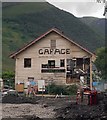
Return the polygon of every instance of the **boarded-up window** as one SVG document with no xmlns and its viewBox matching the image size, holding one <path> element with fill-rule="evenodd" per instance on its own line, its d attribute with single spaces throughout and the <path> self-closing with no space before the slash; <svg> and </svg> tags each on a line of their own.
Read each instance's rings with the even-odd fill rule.
<svg viewBox="0 0 107 120">
<path fill-rule="evenodd" d="M 56 47 L 56 40 L 52 40 L 51 39 L 50 44 L 51 49 L 55 49 Z"/>
</svg>

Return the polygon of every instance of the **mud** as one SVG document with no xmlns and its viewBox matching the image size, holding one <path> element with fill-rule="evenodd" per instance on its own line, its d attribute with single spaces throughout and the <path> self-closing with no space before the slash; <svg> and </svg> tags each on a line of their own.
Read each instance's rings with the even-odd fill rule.
<svg viewBox="0 0 107 120">
<path fill-rule="evenodd" d="M 76 104 L 72 103 L 64 108 L 57 110 L 56 114 L 56 118 L 59 120 L 67 119 L 74 120 L 107 120 L 107 96 L 105 93 L 104 95 L 99 97 L 99 103 L 96 105 L 91 105 L 93 106 L 81 104 L 76 105 L 78 104 Z"/>
<path fill-rule="evenodd" d="M 35 97 L 31 98 L 20 96 L 5 96 L 2 101 L 3 101 L 3 119 L 1 120 L 12 120 L 15 118 L 22 120 L 44 120 L 48 119 L 57 120 L 94 120 L 107 120 L 107 94 L 104 94 L 100 95 L 98 104 L 96 105 L 88 105 L 83 103 L 77 104 L 76 103 L 76 99 L 72 97 L 66 98 L 58 98 L 40 97 Z"/>
<path fill-rule="evenodd" d="M 41 97 L 26 97 L 21 95 L 21 96 L 8 95 L 2 98 L 2 103 L 6 103 L 15 104 L 19 104 L 26 103 L 37 104 L 37 100 L 41 99 Z"/>
</svg>

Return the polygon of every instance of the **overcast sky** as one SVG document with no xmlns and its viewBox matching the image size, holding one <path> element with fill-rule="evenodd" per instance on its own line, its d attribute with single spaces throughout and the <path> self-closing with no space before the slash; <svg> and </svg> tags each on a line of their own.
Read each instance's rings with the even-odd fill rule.
<svg viewBox="0 0 107 120">
<path fill-rule="evenodd" d="M 105 4 L 103 3 L 97 3 L 96 0 L 56 0 L 57 1 L 59 2 L 55 2 L 55 0 L 50 0 L 46 0 L 49 2 L 59 8 L 69 12 L 76 16 L 76 17 L 91 16 L 97 17 L 100 18 L 104 18 L 103 14 L 104 12 L 104 8 Z M 68 2 L 71 1 L 73 2 Z M 67 2 L 64 2 L 65 1 Z"/>
<path fill-rule="evenodd" d="M 104 12 L 104 8 L 105 4 L 103 3 L 99 3 L 95 2 L 98 0 L 45 0 L 57 7 L 64 10 L 69 12 L 76 16 L 76 17 L 91 16 L 100 18 L 104 18 L 103 14 Z M 2 1 L 6 1 L 11 2 L 9 1 L 14 2 L 36 2 L 45 1 L 43 0 L 0 0 Z"/>
</svg>

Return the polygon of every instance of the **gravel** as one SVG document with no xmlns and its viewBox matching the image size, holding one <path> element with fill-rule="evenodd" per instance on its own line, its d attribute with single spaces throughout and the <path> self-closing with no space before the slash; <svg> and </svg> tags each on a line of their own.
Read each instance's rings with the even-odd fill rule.
<svg viewBox="0 0 107 120">
<path fill-rule="evenodd" d="M 35 104 L 3 104 L 3 116 L 1 117 L 6 118 L 23 118 L 25 116 L 29 116 L 27 115 L 32 116 L 34 115 L 35 117 L 35 115 L 39 117 L 40 118 L 54 118 L 55 112 L 52 110 L 55 108 L 51 107 L 46 107 L 46 109 L 43 105 L 37 104 L 33 105 Z"/>
</svg>

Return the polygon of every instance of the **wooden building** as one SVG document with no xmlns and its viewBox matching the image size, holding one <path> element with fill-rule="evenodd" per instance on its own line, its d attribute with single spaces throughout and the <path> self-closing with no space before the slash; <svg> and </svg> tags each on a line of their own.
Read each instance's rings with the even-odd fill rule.
<svg viewBox="0 0 107 120">
<path fill-rule="evenodd" d="M 55 28 L 52 28 L 52 29 L 46 32 L 46 33 L 42 35 L 38 38 L 28 44 L 18 51 L 12 54 L 10 57 L 15 59 L 16 60 L 15 67 L 15 83 L 21 82 L 26 83 L 28 79 L 34 79 L 35 81 L 42 80 L 40 79 L 45 80 L 45 82 L 46 84 L 53 83 L 60 85 L 68 85 L 74 83 L 80 83 L 80 79 L 83 78 L 84 78 L 84 84 L 90 84 L 91 87 L 92 85 L 92 61 L 96 60 L 95 59 L 95 55 L 91 52 L 81 46 L 73 41 L 74 40 L 70 39 L 63 34 L 62 32 Z"/>
</svg>

